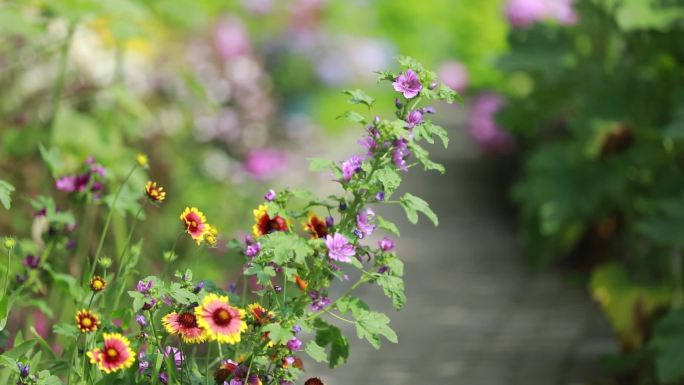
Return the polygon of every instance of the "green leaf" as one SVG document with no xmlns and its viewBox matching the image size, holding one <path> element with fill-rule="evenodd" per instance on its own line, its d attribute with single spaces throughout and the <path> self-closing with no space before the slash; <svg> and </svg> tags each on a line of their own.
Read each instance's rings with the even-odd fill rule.
<svg viewBox="0 0 684 385">
<path fill-rule="evenodd" d="M 403 208 L 408 218 L 411 223 L 416 224 L 418 220 L 418 212 L 422 213 L 432 222 L 434 226 L 438 226 L 438 219 L 436 215 L 430 208 L 428 203 L 422 199 L 409 193 L 407 193 L 400 199 L 400 203 Z"/>
<path fill-rule="evenodd" d="M 134 311 L 139 311 L 143 307 L 146 302 L 146 298 L 145 298 L 144 294 L 141 293 L 136 291 L 128 291 L 129 296 L 133 298 L 133 302 L 132 306 Z"/>
<path fill-rule="evenodd" d="M 56 334 L 75 338 L 79 336 L 80 332 L 76 325 L 69 323 L 58 323 L 53 326 L 53 332 Z"/>
<path fill-rule="evenodd" d="M 387 70 L 377 71 L 378 77 L 378 82 L 385 81 L 385 80 L 394 81 L 394 79 L 398 76 L 391 71 Z"/>
<path fill-rule="evenodd" d="M 280 323 L 269 323 L 262 328 L 263 331 L 269 333 L 269 339 L 275 343 L 280 344 L 286 344 L 288 340 L 294 337 L 293 332 L 288 328 L 283 327 Z"/>
<path fill-rule="evenodd" d="M 378 227 L 387 231 L 397 236 L 400 236 L 400 232 L 398 227 L 392 222 L 388 221 L 383 218 L 379 216 L 376 216 L 376 219 Z"/>
<path fill-rule="evenodd" d="M 322 362 L 328 362 L 326 353 L 323 347 L 319 345 L 314 341 L 310 341 L 305 345 L 305 350 L 308 355 L 317 362 L 321 363 Z"/>
<path fill-rule="evenodd" d="M 247 268 L 244 272 L 245 275 L 255 275 L 259 284 L 264 285 L 269 285 L 271 277 L 276 276 L 276 272 L 272 266 L 263 266 L 255 263 L 251 267 Z"/>
<path fill-rule="evenodd" d="M 10 301 L 10 297 L 6 292 L 4 296 L 0 302 L 0 331 L 4 330 L 6 326 L 9 314 L 9 312 L 12 306 L 12 302 Z"/>
<path fill-rule="evenodd" d="M 401 277 L 394 276 L 387 274 L 376 274 L 376 281 L 379 286 L 383 288 L 384 293 L 392 300 L 392 305 L 396 310 L 400 310 L 405 305 L 406 301 L 404 282 Z"/>
<path fill-rule="evenodd" d="M 315 341 L 319 345 L 324 347 L 330 345 L 330 350 L 328 356 L 328 360 L 330 368 L 336 368 L 346 362 L 349 356 L 349 344 L 346 338 L 342 333 L 340 329 L 333 325 L 331 325 L 320 318 L 315 320 L 316 337 Z"/>
<path fill-rule="evenodd" d="M 445 101 L 450 104 L 455 102 L 462 103 L 463 101 L 461 96 L 457 92 L 453 90 L 449 87 L 443 84 L 442 84 L 437 92 L 437 97 L 441 100 Z"/>
<path fill-rule="evenodd" d="M 335 305 L 338 310 L 343 313 L 350 311 L 356 317 L 360 314 L 369 310 L 368 305 L 359 298 L 352 296 L 346 296 L 339 298 Z"/>
<path fill-rule="evenodd" d="M 388 259 L 385 263 L 389 268 L 390 270 L 390 274 L 399 277 L 403 276 L 404 272 L 404 263 L 399 258 L 394 255 Z"/>
<path fill-rule="evenodd" d="M 44 268 L 51 276 L 56 286 L 64 290 L 73 298 L 78 301 L 80 301 L 84 294 L 82 287 L 78 283 L 76 278 L 70 275 L 62 273 L 58 273 L 53 270 L 50 266 L 46 264 Z"/>
<path fill-rule="evenodd" d="M 448 148 L 449 140 L 448 133 L 443 127 L 436 125 L 429 121 L 427 121 L 422 124 L 418 126 L 419 130 L 413 132 L 416 136 L 416 140 L 418 140 L 419 133 L 423 137 L 430 143 L 434 143 L 433 137 L 436 136 L 442 141 L 444 148 Z"/>
<path fill-rule="evenodd" d="M 365 124 L 367 123 L 366 119 L 361 115 L 358 113 L 351 111 L 347 111 L 342 115 L 338 116 L 337 119 L 344 118 L 349 121 L 352 122 L 356 123 Z"/>
<path fill-rule="evenodd" d="M 366 311 L 359 314 L 356 318 L 356 326 L 357 336 L 362 339 L 366 339 L 374 348 L 379 349 L 381 344 L 380 341 L 380 336 L 384 336 L 389 342 L 397 343 L 398 339 L 396 333 L 389 326 L 390 319 L 384 314 L 372 311 Z"/>
<path fill-rule="evenodd" d="M 309 170 L 315 172 L 327 170 L 331 170 L 335 168 L 335 165 L 333 161 L 327 159 L 317 158 L 306 158 L 309 162 Z"/>
<path fill-rule="evenodd" d="M 169 289 L 169 294 L 173 299 L 182 304 L 189 304 L 197 301 L 197 297 L 194 293 L 189 290 L 182 287 L 180 283 L 174 282 L 176 283 L 172 283 Z"/>
<path fill-rule="evenodd" d="M 45 370 L 38 372 L 38 378 L 37 385 L 63 385 L 63 382 L 57 376 L 50 374 L 50 372 L 46 370 Z"/>
<path fill-rule="evenodd" d="M 0 180 L 0 202 L 8 211 L 11 207 L 11 194 L 15 191 L 15 187 L 9 183 L 3 180 Z"/>
<path fill-rule="evenodd" d="M 429 159 L 429 153 L 423 148 L 414 142 L 410 142 L 409 145 L 411 151 L 422 165 L 426 171 L 431 170 L 435 170 L 443 174 L 445 170 L 444 166 Z"/>
<path fill-rule="evenodd" d="M 290 262 L 293 258 L 298 263 L 305 264 L 305 258 L 313 252 L 313 249 L 308 245 L 307 241 L 296 234 L 292 233 L 278 232 L 274 232 L 262 238 L 262 250 L 273 255 L 270 261 L 280 265 Z"/>
<path fill-rule="evenodd" d="M 680 380 L 684 379 L 684 348 L 684 309 L 673 309 L 655 325 L 653 338 L 650 343 L 650 347 L 655 350 L 655 360 L 656 374 L 660 383 L 674 383 Z"/>
<path fill-rule="evenodd" d="M 36 345 L 37 341 L 35 340 L 27 340 L 13 347 L 11 350 L 3 352 L 3 355 L 13 359 L 18 360 L 23 357 L 27 356 L 28 352 L 32 350 L 32 348 Z"/>
<path fill-rule="evenodd" d="M 39 149 L 41 156 L 43 160 L 47 165 L 53 175 L 55 175 L 62 171 L 64 166 L 58 149 L 53 147 L 48 150 L 41 144 L 39 144 Z"/>
<path fill-rule="evenodd" d="M 347 101 L 351 104 L 364 104 L 371 107 L 375 100 L 375 99 L 368 95 L 362 90 L 358 89 L 352 90 L 344 90 L 343 93 L 352 97 Z"/>
<path fill-rule="evenodd" d="M 398 188 L 401 183 L 401 178 L 397 172 L 393 169 L 389 167 L 385 167 L 377 170 L 373 176 L 383 185 L 383 189 L 385 193 L 389 196 Z"/>
</svg>

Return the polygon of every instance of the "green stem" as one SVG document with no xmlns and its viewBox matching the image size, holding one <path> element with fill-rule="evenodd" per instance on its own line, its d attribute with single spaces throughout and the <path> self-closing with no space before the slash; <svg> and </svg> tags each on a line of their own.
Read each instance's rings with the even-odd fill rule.
<svg viewBox="0 0 684 385">
<path fill-rule="evenodd" d="M 338 315 L 327 309 L 326 308 L 326 313 L 342 321 L 352 324 L 356 324 L 356 322 L 345 318 Z"/>
<path fill-rule="evenodd" d="M 168 384 L 174 384 L 174 366 L 172 366 L 172 359 L 169 355 L 165 355 L 165 352 L 161 344 L 161 341 L 158 336 L 156 328 L 154 322 L 154 318 L 151 310 L 147 310 L 149 318 L 150 326 L 153 332 L 153 336 L 160 354 L 163 356 L 166 363 L 166 372 L 168 376 Z"/>
<path fill-rule="evenodd" d="M 207 351 L 207 356 L 205 362 L 205 385 L 209 385 L 209 366 L 211 354 L 211 350 L 212 344 L 208 344 Z"/>
<path fill-rule="evenodd" d="M 127 238 L 127 241 L 119 257 L 119 264 L 116 276 L 117 281 L 122 275 L 123 270 L 125 265 L 129 262 L 130 257 L 130 253 L 128 253 L 132 240 L 132 237 L 136 226 L 139 220 L 139 217 L 145 206 L 147 201 L 139 208 L 136 214 Z M 116 297 L 114 305 L 113 310 L 117 309 L 119 304 L 123 289 L 125 289 L 127 277 L 124 277 L 123 280 L 117 283 L 118 294 Z"/>
<path fill-rule="evenodd" d="M 49 118 L 47 122 L 47 127 L 49 127 L 51 133 L 54 131 L 61 99 L 65 84 L 66 73 L 66 69 L 68 61 L 68 55 L 77 23 L 72 20 L 69 24 L 66 38 L 61 48 L 58 69 L 58 75 L 52 95 L 52 107 Z"/>
<path fill-rule="evenodd" d="M 9 295 L 8 290 L 9 282 L 10 268 L 11 266 L 12 248 L 8 248 L 8 257 L 7 268 L 5 278 L 4 291 L 4 295 L 7 296 Z"/>
<path fill-rule="evenodd" d="M 78 343 L 81 336 L 80 334 L 79 336 L 75 342 L 74 349 L 70 362 L 70 366 L 74 367 L 74 361 L 75 361 L 78 350 Z M 67 385 L 70 385 L 71 377 L 73 370 L 69 370 L 67 376 Z M 85 356 L 84 359 L 85 361 Z"/>
<path fill-rule="evenodd" d="M 118 188 L 113 199 L 109 212 L 105 221 L 105 224 L 102 232 L 100 238 L 91 269 L 90 273 L 90 277 L 92 277 L 95 271 L 100 254 L 101 253 L 111 220 L 116 209 L 116 204 L 124 185 L 127 183 L 133 173 L 138 167 L 137 163 L 135 163 Z"/>
</svg>

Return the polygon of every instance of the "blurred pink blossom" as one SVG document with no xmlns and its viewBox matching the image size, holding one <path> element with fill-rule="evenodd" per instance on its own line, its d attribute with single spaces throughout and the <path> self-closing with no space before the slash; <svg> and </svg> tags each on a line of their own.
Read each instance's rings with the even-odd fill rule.
<svg viewBox="0 0 684 385">
<path fill-rule="evenodd" d="M 526 28 L 539 21 L 546 19 L 554 20 L 563 25 L 573 25 L 577 23 L 578 17 L 573 6 L 576 0 L 508 0 L 505 7 L 505 14 L 507 19 L 512 26 L 516 28 Z"/>
<path fill-rule="evenodd" d="M 469 74 L 467 69 L 464 64 L 458 61 L 446 61 L 439 66 L 437 70 L 438 77 L 449 87 L 459 92 L 463 92 L 468 87 L 469 81 Z"/>
<path fill-rule="evenodd" d="M 507 154 L 512 152 L 515 148 L 515 139 L 501 127 L 497 123 L 495 119 L 497 113 L 504 105 L 504 101 L 502 97 L 496 94 L 490 93 L 478 95 L 473 102 L 468 124 L 469 134 L 484 152 L 494 154 Z"/>
<path fill-rule="evenodd" d="M 245 171 L 253 178 L 257 180 L 262 180 L 271 179 L 286 169 L 288 158 L 287 154 L 283 151 L 272 149 L 255 149 L 250 152 L 245 159 L 244 166 Z"/>
<path fill-rule="evenodd" d="M 222 59 L 227 60 L 242 56 L 249 55 L 252 50 L 251 44 L 247 30 L 242 21 L 238 18 L 234 16 L 226 16 L 217 24 L 214 30 L 214 42 L 219 53 Z"/>
</svg>

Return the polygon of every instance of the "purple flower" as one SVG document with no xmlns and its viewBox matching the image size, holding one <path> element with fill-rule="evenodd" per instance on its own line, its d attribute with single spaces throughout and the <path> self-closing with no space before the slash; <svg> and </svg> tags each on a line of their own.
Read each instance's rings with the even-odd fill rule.
<svg viewBox="0 0 684 385">
<path fill-rule="evenodd" d="M 143 315 L 139 314 L 135 316 L 135 317 L 136 322 L 141 326 L 139 327 L 143 328 L 147 325 L 147 321 L 145 317 Z"/>
<path fill-rule="evenodd" d="M 33 255 L 27 255 L 23 260 L 23 266 L 30 269 L 35 269 L 39 267 L 40 261 L 40 257 Z"/>
<path fill-rule="evenodd" d="M 389 238 L 385 237 L 377 242 L 380 249 L 386 252 L 392 251 L 394 248 L 394 241 Z"/>
<path fill-rule="evenodd" d="M 274 285 L 274 289 L 275 293 L 281 293 L 282 291 L 282 287 L 279 285 Z"/>
<path fill-rule="evenodd" d="M 56 188 L 61 191 L 70 192 L 74 192 L 76 189 L 76 177 L 74 176 L 64 176 L 56 180 Z"/>
<path fill-rule="evenodd" d="M 336 233 L 333 235 L 326 235 L 326 245 L 328 249 L 328 255 L 330 259 L 336 260 L 340 262 L 352 262 L 350 257 L 355 255 L 354 245 L 350 244 L 347 238 L 341 234 Z"/>
<path fill-rule="evenodd" d="M 158 377 L 159 377 L 160 383 L 161 381 L 164 385 L 168 385 L 168 374 L 165 372 L 161 372 Z"/>
<path fill-rule="evenodd" d="M 290 350 L 295 351 L 297 351 L 301 349 L 302 345 L 302 341 L 295 337 L 293 337 L 287 342 L 287 346 Z"/>
<path fill-rule="evenodd" d="M 269 189 L 265 195 L 264 194 L 264 199 L 268 201 L 273 201 L 276 197 L 276 193 L 273 189 Z"/>
<path fill-rule="evenodd" d="M 508 0 L 505 9 L 505 14 L 508 21 L 513 27 L 520 28 L 525 28 L 544 18 L 547 13 L 547 0 Z"/>
<path fill-rule="evenodd" d="M 285 152 L 272 149 L 257 149 L 252 151 L 248 154 L 244 164 L 244 169 L 251 177 L 257 180 L 264 180 L 273 178 L 285 169 L 287 164 L 287 156 Z"/>
<path fill-rule="evenodd" d="M 155 298 L 151 297 L 149 297 L 148 301 L 144 303 L 143 307 L 141 308 L 144 310 L 150 310 L 156 305 L 157 301 Z"/>
<path fill-rule="evenodd" d="M 295 325 L 294 327 L 293 325 L 292 332 L 296 334 L 300 332 L 301 332 L 302 329 L 300 325 Z"/>
<path fill-rule="evenodd" d="M 559 24 L 568 26 L 577 24 L 578 20 L 578 16 L 573 6 L 576 0 L 559 0 L 555 1 L 547 1 L 547 7 L 548 16 L 553 19 L 556 20 Z"/>
<path fill-rule="evenodd" d="M 326 216 L 325 221 L 328 228 L 333 227 L 334 223 L 334 218 L 331 216 Z"/>
<path fill-rule="evenodd" d="M 384 274 L 388 272 L 389 270 L 389 266 L 387 265 L 383 265 L 378 269 L 378 273 L 380 274 Z"/>
<path fill-rule="evenodd" d="M 385 198 L 385 192 L 383 191 L 377 192 L 375 197 L 377 201 L 383 201 Z"/>
<path fill-rule="evenodd" d="M 404 73 L 400 74 L 392 84 L 395 91 L 402 93 L 405 98 L 410 99 L 418 95 L 422 89 L 422 86 L 419 80 L 417 74 L 413 70 L 409 69 Z"/>
<path fill-rule="evenodd" d="M 291 356 L 287 356 L 282 360 L 284 360 L 284 364 L 285 363 L 288 365 L 293 365 L 295 361 L 295 358 Z"/>
<path fill-rule="evenodd" d="M 469 83 L 469 75 L 467 69 L 463 63 L 456 61 L 448 61 L 443 63 L 438 67 L 437 72 L 440 79 L 449 87 L 459 92 L 465 91 Z"/>
<path fill-rule="evenodd" d="M 400 98 L 396 98 L 395 101 L 395 106 L 398 110 L 399 109 L 403 107 L 403 104 Z"/>
<path fill-rule="evenodd" d="M 237 283 L 235 282 L 231 282 L 228 287 L 228 291 L 235 294 L 237 291 Z"/>
<path fill-rule="evenodd" d="M 98 164 L 95 164 L 90 167 L 90 172 L 98 174 L 100 177 L 104 178 L 106 174 L 106 169 L 102 166 Z"/>
<path fill-rule="evenodd" d="M 435 108 L 432 106 L 428 106 L 420 109 L 421 113 L 426 114 L 434 114 L 435 112 Z"/>
<path fill-rule="evenodd" d="M 496 94 L 486 93 L 477 97 L 473 102 L 470 116 L 468 120 L 468 125 L 469 133 L 472 138 L 480 147 L 485 153 L 500 154 L 506 154 L 512 152 L 515 147 L 515 141 L 513 137 L 501 127 L 498 124 L 495 119 L 497 112 L 503 107 L 504 103 L 502 97 Z"/>
<path fill-rule="evenodd" d="M 342 163 L 342 168 L 343 178 L 348 181 L 353 177 L 353 175 L 361 170 L 362 161 L 361 157 L 357 156 L 352 156 L 347 160 Z"/>
<path fill-rule="evenodd" d="M 403 171 L 408 171 L 407 163 L 406 162 L 406 158 L 410 155 L 410 151 L 408 148 L 407 141 L 404 139 L 397 139 L 394 144 L 394 148 L 392 151 L 392 158 L 394 163 L 396 167 Z"/>
<path fill-rule="evenodd" d="M 170 346 L 166 346 L 164 353 L 165 358 L 172 357 L 176 366 L 176 367 L 180 368 L 182 365 L 184 360 L 184 356 L 181 350 L 175 347 Z"/>
<path fill-rule="evenodd" d="M 373 154 L 372 153 L 377 147 L 377 142 L 373 137 L 369 136 L 365 136 L 359 140 L 358 143 L 359 144 L 363 147 L 367 149 L 369 154 Z"/>
<path fill-rule="evenodd" d="M 142 373 L 147 370 L 150 366 L 150 362 L 149 361 L 140 359 L 139 362 L 139 372 Z"/>
<path fill-rule="evenodd" d="M 369 208 L 364 209 L 366 210 L 362 210 L 356 215 L 357 223 L 357 227 L 360 232 L 367 236 L 372 234 L 376 227 L 372 222 L 375 216 L 375 214 L 373 210 Z"/>
<path fill-rule="evenodd" d="M 411 129 L 420 124 L 423 122 L 423 117 L 421 111 L 417 110 L 410 111 L 406 119 L 407 124 L 407 128 Z"/>
<path fill-rule="evenodd" d="M 17 362 L 17 366 L 19 371 L 20 377 L 24 378 L 28 376 L 30 371 L 30 367 L 29 364 L 24 364 L 20 362 Z"/>
<path fill-rule="evenodd" d="M 162 296 L 162 301 L 168 306 L 173 306 L 174 304 L 173 299 L 171 296 L 167 295 L 166 294 L 163 298 Z"/>
<path fill-rule="evenodd" d="M 136 289 L 139 293 L 143 293 L 144 294 L 149 292 L 153 285 L 153 281 L 149 280 L 150 281 L 139 280 L 137 284 Z"/>
<path fill-rule="evenodd" d="M 258 242 L 250 244 L 246 246 L 245 255 L 249 257 L 253 257 L 257 255 L 260 251 L 261 250 L 261 246 L 259 242 Z"/>
<path fill-rule="evenodd" d="M 331 304 L 331 300 L 327 297 L 322 295 L 319 291 L 310 291 L 309 296 L 312 302 L 311 307 L 313 311 L 319 311 Z"/>
<path fill-rule="evenodd" d="M 197 283 L 194 288 L 193 291 L 195 294 L 199 293 L 205 286 L 205 282 L 201 281 Z"/>
</svg>

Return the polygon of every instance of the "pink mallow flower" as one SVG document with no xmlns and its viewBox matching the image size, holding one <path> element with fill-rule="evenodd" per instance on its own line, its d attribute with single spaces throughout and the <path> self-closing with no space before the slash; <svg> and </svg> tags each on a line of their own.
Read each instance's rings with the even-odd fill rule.
<svg viewBox="0 0 684 385">
<path fill-rule="evenodd" d="M 353 245 L 349 243 L 348 239 L 341 234 L 337 233 L 333 235 L 326 235 L 326 245 L 328 249 L 328 255 L 330 259 L 335 260 L 341 262 L 351 262 L 351 257 L 355 255 L 355 250 Z"/>
<path fill-rule="evenodd" d="M 546 17 L 547 13 L 547 7 L 546 0 L 509 0 L 505 7 L 505 14 L 508 21 L 513 27 L 520 28 L 526 28 Z"/>
<path fill-rule="evenodd" d="M 422 85 L 417 75 L 413 70 L 410 69 L 405 72 L 399 75 L 392 84 L 395 91 L 402 93 L 405 98 L 410 99 L 415 97 L 419 94 L 422 89 Z"/>
<path fill-rule="evenodd" d="M 343 177 L 346 181 L 350 180 L 353 176 L 355 174 L 361 170 L 362 162 L 362 158 L 358 156 L 352 156 L 347 160 L 342 163 L 342 171 Z"/>
<path fill-rule="evenodd" d="M 495 154 L 506 154 L 512 152 L 515 147 L 515 141 L 513 137 L 501 127 L 498 124 L 495 119 L 496 114 L 504 104 L 502 97 L 496 94 L 488 93 L 477 96 L 473 103 L 468 123 L 469 134 L 484 152 Z"/>
<path fill-rule="evenodd" d="M 286 168 L 287 160 L 287 156 L 285 152 L 272 149 L 257 149 L 251 151 L 247 156 L 244 163 L 244 169 L 250 176 L 256 180 L 264 180 L 273 178 Z"/>
<path fill-rule="evenodd" d="M 447 61 L 438 66 L 437 73 L 440 80 L 449 87 L 456 91 L 461 92 L 465 91 L 469 84 L 469 74 L 465 65 L 457 61 Z"/>
</svg>

